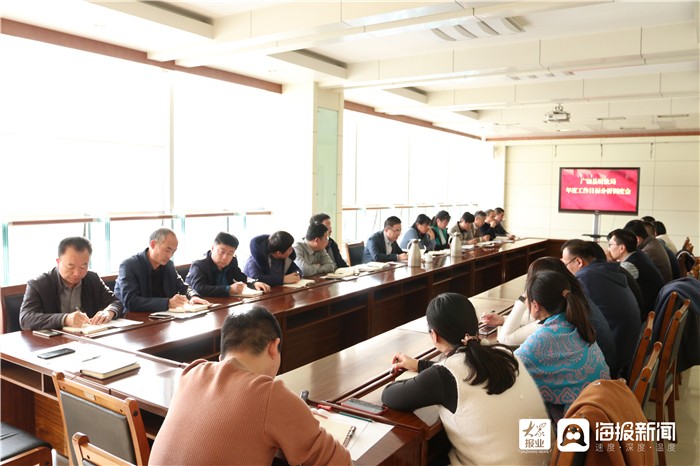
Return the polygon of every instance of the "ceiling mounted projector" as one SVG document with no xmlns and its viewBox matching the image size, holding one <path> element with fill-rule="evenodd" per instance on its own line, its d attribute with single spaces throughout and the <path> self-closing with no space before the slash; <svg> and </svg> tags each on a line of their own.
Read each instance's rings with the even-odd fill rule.
<svg viewBox="0 0 700 466">
<path fill-rule="evenodd" d="M 563 108 L 561 104 L 558 104 L 553 111 L 549 112 L 545 114 L 545 122 L 555 122 L 553 123 L 570 122 L 570 113 L 566 112 Z"/>
</svg>

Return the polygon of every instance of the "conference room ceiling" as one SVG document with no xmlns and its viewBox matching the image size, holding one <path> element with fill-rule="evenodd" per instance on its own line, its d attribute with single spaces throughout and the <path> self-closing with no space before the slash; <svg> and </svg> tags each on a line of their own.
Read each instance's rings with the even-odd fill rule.
<svg viewBox="0 0 700 466">
<path fill-rule="evenodd" d="M 153 60 L 172 61 L 184 67 L 208 66 L 281 84 L 314 81 L 322 88 L 342 90 L 346 100 L 373 107 L 377 112 L 414 117 L 441 127 L 488 139 L 698 132 L 700 128 L 699 30 L 698 1 L 631 2 L 627 1 L 497 2 L 431 1 L 423 2 L 314 1 L 304 2 L 13 0 L 0 0 L 0 17 L 143 51 Z M 559 104 L 572 115 L 569 122 L 545 122 L 545 116 Z"/>
</svg>

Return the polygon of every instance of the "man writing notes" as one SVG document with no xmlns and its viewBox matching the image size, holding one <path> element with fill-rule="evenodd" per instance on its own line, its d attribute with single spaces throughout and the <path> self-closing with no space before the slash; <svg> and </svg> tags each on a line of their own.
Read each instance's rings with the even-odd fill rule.
<svg viewBox="0 0 700 466">
<path fill-rule="evenodd" d="M 294 261 L 296 255 L 293 249 L 294 238 L 287 231 L 278 231 L 270 235 L 260 235 L 250 239 L 250 255 L 244 268 L 244 272 L 248 276 L 272 286 L 297 283 L 300 279 L 301 271 Z"/>
<path fill-rule="evenodd" d="M 337 267 L 326 251 L 329 240 L 327 227 L 320 223 L 311 223 L 307 229 L 305 238 L 293 245 L 296 256 L 295 262 L 304 277 L 333 272 Z"/>
<path fill-rule="evenodd" d="M 115 294 L 124 304 L 127 311 L 144 311 L 149 312 L 164 311 L 170 308 L 177 308 L 189 304 L 210 304 L 205 300 L 201 299 L 196 292 L 185 283 L 177 272 L 171 259 L 178 247 L 178 240 L 174 232 L 167 228 L 159 228 L 151 234 L 148 248 L 122 262 L 115 286 Z"/>
<path fill-rule="evenodd" d="M 377 232 L 368 238 L 363 254 L 362 263 L 375 262 L 403 261 L 407 260 L 407 256 L 396 242 L 402 232 L 401 220 L 395 216 L 390 216 L 384 223 L 384 230 Z"/>
<path fill-rule="evenodd" d="M 193 262 L 189 270 L 186 281 L 196 292 L 203 296 L 223 297 L 241 294 L 246 287 L 264 292 L 270 292 L 270 286 L 262 282 L 250 279 L 242 272 L 238 265 L 238 261 L 235 254 L 240 242 L 235 236 L 225 232 L 220 232 L 215 238 L 211 250 L 207 252 L 204 258 Z"/>
<path fill-rule="evenodd" d="M 88 270 L 92 249 L 90 241 L 82 237 L 68 237 L 59 242 L 58 251 L 57 266 L 50 271 L 28 281 L 20 312 L 20 325 L 23 330 L 50 329 L 62 328 L 63 326 L 80 327 L 85 324 L 103 324 L 121 316 L 124 306 L 104 283 L 97 273 Z"/>
<path fill-rule="evenodd" d="M 335 264 L 336 268 L 344 268 L 349 266 L 342 257 L 338 245 L 331 236 L 333 232 L 331 222 L 331 218 L 328 214 L 320 213 L 311 217 L 310 224 L 317 223 L 321 223 L 328 228 L 328 246 L 326 247 L 326 251 L 331 259 Z"/>
<path fill-rule="evenodd" d="M 184 369 L 177 388 L 171 400 L 168 412 L 155 440 L 149 461 L 150 465 L 193 464 L 212 465 L 217 464 L 254 465 L 271 464 L 277 450 L 281 450 L 289 464 L 350 465 L 351 461 L 349 452 L 327 432 L 323 430 L 305 402 L 297 395 L 288 390 L 281 381 L 274 380 L 280 365 L 281 329 L 275 317 L 265 308 L 258 306 L 246 313 L 229 315 L 222 328 L 220 362 L 197 360 Z"/>
</svg>

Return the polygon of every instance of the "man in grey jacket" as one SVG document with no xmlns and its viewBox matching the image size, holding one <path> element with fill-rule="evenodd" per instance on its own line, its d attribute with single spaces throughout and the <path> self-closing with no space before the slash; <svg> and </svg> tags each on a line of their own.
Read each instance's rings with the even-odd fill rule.
<svg viewBox="0 0 700 466">
<path fill-rule="evenodd" d="M 335 272 L 336 266 L 328 254 L 325 249 L 328 244 L 329 232 L 327 227 L 320 223 L 313 223 L 308 226 L 305 238 L 293 245 L 296 255 L 295 262 L 301 270 L 304 277 L 325 273 Z"/>
</svg>

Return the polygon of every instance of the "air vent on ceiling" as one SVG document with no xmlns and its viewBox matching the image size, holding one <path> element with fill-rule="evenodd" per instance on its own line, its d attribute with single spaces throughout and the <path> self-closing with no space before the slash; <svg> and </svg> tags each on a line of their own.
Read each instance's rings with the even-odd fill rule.
<svg viewBox="0 0 700 466">
<path fill-rule="evenodd" d="M 468 40 L 514 34 L 525 31 L 514 18 L 491 18 L 483 20 L 474 17 L 474 21 L 466 22 L 452 26 L 445 26 L 431 29 L 434 35 L 445 41 L 451 42 L 461 40 Z"/>
</svg>

